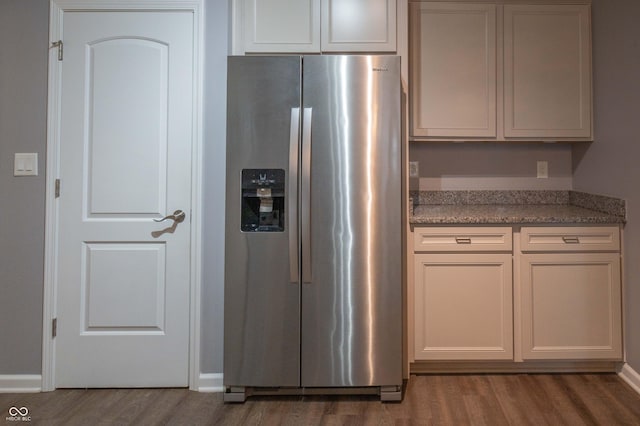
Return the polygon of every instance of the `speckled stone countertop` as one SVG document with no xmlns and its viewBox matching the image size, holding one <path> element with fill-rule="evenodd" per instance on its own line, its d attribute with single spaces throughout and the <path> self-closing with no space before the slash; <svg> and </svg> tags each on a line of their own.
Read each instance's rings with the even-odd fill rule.
<svg viewBox="0 0 640 426">
<path fill-rule="evenodd" d="M 432 224 L 590 224 L 625 223 L 625 201 L 620 199 L 574 191 L 416 191 L 409 194 L 413 201 L 410 221 L 411 225 Z"/>
</svg>

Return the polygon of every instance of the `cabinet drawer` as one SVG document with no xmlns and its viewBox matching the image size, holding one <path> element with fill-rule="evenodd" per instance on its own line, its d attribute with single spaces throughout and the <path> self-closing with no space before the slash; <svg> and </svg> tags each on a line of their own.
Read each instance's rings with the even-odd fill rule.
<svg viewBox="0 0 640 426">
<path fill-rule="evenodd" d="M 512 231 L 511 227 L 428 227 L 416 227 L 414 230 L 414 251 L 418 252 L 449 251 L 455 252 L 500 251 L 512 251 Z"/>
<path fill-rule="evenodd" d="M 543 251 L 620 251 L 620 241 L 619 228 L 615 226 L 606 226 L 604 227 L 522 227 L 521 232 L 520 247 L 522 252 Z"/>
</svg>

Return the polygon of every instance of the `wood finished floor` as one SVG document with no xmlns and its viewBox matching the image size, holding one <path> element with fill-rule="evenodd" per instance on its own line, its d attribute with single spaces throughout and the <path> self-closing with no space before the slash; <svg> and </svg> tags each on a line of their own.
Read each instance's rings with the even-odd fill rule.
<svg viewBox="0 0 640 426">
<path fill-rule="evenodd" d="M 519 374 L 515 375 L 428 375 L 410 376 L 403 403 L 381 403 L 374 397 L 335 396 L 279 397 L 263 397 L 250 399 L 244 404 L 223 404 L 221 394 L 192 392 L 185 389 L 145 389 L 65 390 L 36 394 L 0 394 L 0 420 L 13 425 L 244 425 L 492 425 L 640 425 L 640 396 L 614 374 Z M 28 407 L 31 423 L 6 421 L 11 406 Z"/>
</svg>

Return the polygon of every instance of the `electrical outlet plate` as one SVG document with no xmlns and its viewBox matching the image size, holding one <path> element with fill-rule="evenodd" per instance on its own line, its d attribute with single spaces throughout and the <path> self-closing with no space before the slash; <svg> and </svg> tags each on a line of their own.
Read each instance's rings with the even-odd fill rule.
<svg viewBox="0 0 640 426">
<path fill-rule="evenodd" d="M 548 178 L 548 162 L 546 161 L 537 161 L 537 178 Z"/>
<path fill-rule="evenodd" d="M 418 178 L 419 176 L 419 162 L 415 161 L 410 161 L 409 164 L 409 176 L 412 178 Z"/>
</svg>

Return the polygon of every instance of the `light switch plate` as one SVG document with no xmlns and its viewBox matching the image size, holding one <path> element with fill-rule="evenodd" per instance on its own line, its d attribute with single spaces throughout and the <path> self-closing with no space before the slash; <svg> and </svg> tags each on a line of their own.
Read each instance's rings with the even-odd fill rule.
<svg viewBox="0 0 640 426">
<path fill-rule="evenodd" d="M 38 168 L 37 153 L 15 153 L 14 160 L 14 176 L 38 176 Z"/>
</svg>

